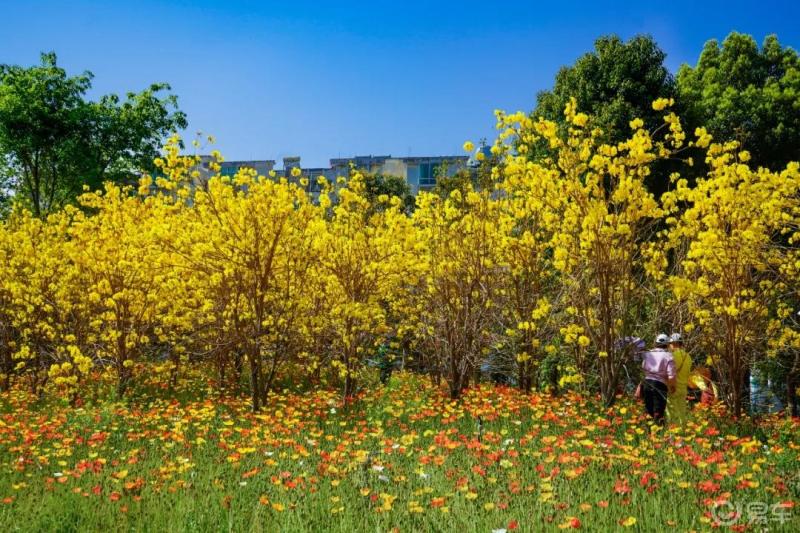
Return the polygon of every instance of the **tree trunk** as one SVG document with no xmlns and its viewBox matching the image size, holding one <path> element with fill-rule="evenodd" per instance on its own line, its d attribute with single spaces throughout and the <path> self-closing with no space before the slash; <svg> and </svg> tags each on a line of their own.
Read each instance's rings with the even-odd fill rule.
<svg viewBox="0 0 800 533">
<path fill-rule="evenodd" d="M 3 361 L 3 375 L 2 385 L 0 385 L 0 390 L 6 392 L 10 390 L 11 376 L 13 369 L 9 356 L 4 356 Z"/>
<path fill-rule="evenodd" d="M 617 389 L 617 380 L 618 374 L 614 372 L 612 354 L 600 361 L 601 396 L 603 403 L 606 408 L 612 407 L 616 401 Z"/>
<path fill-rule="evenodd" d="M 251 364 L 251 404 L 252 412 L 257 413 L 260 409 L 260 405 L 259 382 L 258 375 L 259 373 L 254 364 Z"/>
<path fill-rule="evenodd" d="M 233 374 L 232 378 L 233 380 L 234 390 L 239 391 L 241 385 L 243 372 L 243 355 L 237 351 L 234 353 L 233 370 Z"/>
<path fill-rule="evenodd" d="M 346 373 L 343 392 L 343 403 L 346 404 L 350 401 L 355 385 L 355 381 L 351 374 L 349 370 Z"/>
<path fill-rule="evenodd" d="M 441 385 L 441 372 L 437 367 L 429 372 L 429 376 L 432 384 L 434 386 L 438 389 Z"/>
<path fill-rule="evenodd" d="M 271 363 L 269 374 L 263 379 L 262 388 L 262 395 L 263 397 L 262 402 L 265 406 L 267 402 L 267 397 L 272 388 L 272 384 L 274 377 L 276 373 L 277 366 L 277 362 L 276 357 L 273 357 Z"/>
<path fill-rule="evenodd" d="M 118 373 L 117 394 L 120 399 L 126 394 L 132 375 L 131 369 L 125 366 L 123 361 L 118 367 Z"/>
<path fill-rule="evenodd" d="M 119 335 L 117 339 L 116 355 L 117 369 L 118 373 L 117 394 L 119 398 L 123 397 L 127 391 L 128 386 L 132 373 L 130 367 L 126 366 L 125 364 L 129 358 L 127 355 L 128 350 L 126 344 L 126 335 Z M 125 331 L 122 327 L 119 326 L 119 319 L 118 322 L 118 331 Z"/>
<path fill-rule="evenodd" d="M 179 356 L 173 356 L 172 359 L 172 366 L 170 369 L 170 373 L 169 386 L 170 390 L 174 390 L 177 385 L 178 373 L 180 358 Z"/>
<path fill-rule="evenodd" d="M 470 370 L 460 371 L 455 369 L 449 381 L 451 399 L 455 400 L 460 398 L 464 390 L 465 390 L 469 387 L 470 379 Z"/>
<path fill-rule="evenodd" d="M 734 417 L 737 418 L 741 415 L 741 393 L 738 387 L 734 385 L 731 392 L 731 410 Z"/>
<path fill-rule="evenodd" d="M 552 365 L 548 372 L 547 378 L 550 385 L 551 394 L 555 396 L 560 396 L 559 379 L 559 374 L 557 365 Z"/>
<path fill-rule="evenodd" d="M 460 398 L 462 391 L 461 380 L 460 376 L 454 376 L 450 381 L 450 398 L 453 400 Z"/>
<path fill-rule="evenodd" d="M 730 392 L 728 406 L 730 407 L 732 415 L 736 418 L 740 417 L 747 406 L 749 395 L 749 371 L 736 371 L 732 377 L 730 388 Z"/>
<path fill-rule="evenodd" d="M 344 360 L 343 361 L 346 372 L 343 390 L 343 405 L 347 406 L 355 392 L 356 386 L 356 379 L 353 374 L 356 358 L 356 347 L 347 346 L 343 353 Z"/>
<path fill-rule="evenodd" d="M 531 394 L 533 379 L 532 380 L 533 369 L 532 358 L 519 363 L 518 372 L 518 388 L 526 394 Z"/>
<path fill-rule="evenodd" d="M 220 390 L 224 390 L 225 386 L 225 379 L 226 363 L 224 358 L 218 356 L 217 361 L 217 367 L 219 386 Z"/>
<path fill-rule="evenodd" d="M 248 359 L 250 364 L 250 378 L 252 406 L 252 410 L 254 413 L 259 411 L 261 407 L 260 403 L 261 397 L 261 373 L 259 353 L 259 347 L 257 342 L 253 342 Z"/>
</svg>

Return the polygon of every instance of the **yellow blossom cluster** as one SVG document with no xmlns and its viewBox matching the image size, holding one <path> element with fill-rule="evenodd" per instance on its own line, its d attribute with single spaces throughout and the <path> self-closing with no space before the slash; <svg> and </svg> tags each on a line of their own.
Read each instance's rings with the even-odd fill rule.
<svg viewBox="0 0 800 533">
<path fill-rule="evenodd" d="M 749 153 L 740 150 L 737 142 L 714 144 L 704 128 L 698 128 L 696 145 L 708 147 L 706 160 L 711 170 L 691 188 L 685 179 L 676 179 L 676 189 L 664 195 L 663 202 L 670 216 L 666 219 L 665 244 L 653 255 L 662 264 L 669 253 L 681 257 L 667 277 L 674 305 L 684 308 L 689 314 L 683 329 L 696 335 L 698 345 L 710 356 L 723 385 L 723 394 L 737 413 L 742 409 L 742 383 L 751 366 L 765 353 L 772 355 L 799 349 L 797 305 L 798 300 L 800 245 L 800 166 L 792 162 L 783 171 L 771 171 L 765 168 L 753 169 L 748 165 Z"/>
<path fill-rule="evenodd" d="M 378 345 L 387 345 L 406 362 L 447 381 L 455 398 L 485 364 L 511 374 L 525 391 L 541 383 L 546 368 L 570 369 L 559 385 L 581 387 L 597 384 L 607 404 L 613 402 L 628 355 L 619 339 L 647 333 L 640 328 L 666 309 L 683 318 L 675 322 L 713 362 L 730 386 L 761 353 L 775 354 L 800 347 L 796 310 L 799 272 L 800 171 L 795 163 L 780 171 L 750 168 L 749 155 L 734 142 L 717 143 L 700 127 L 689 142 L 669 99 L 653 101 L 654 110 L 664 111 L 664 125 L 650 133 L 639 118 L 631 121 L 629 139 L 608 145 L 573 98 L 565 108 L 566 127 L 521 113 L 496 112 L 499 136 L 491 148 L 491 168 L 486 180 L 467 179 L 450 191 L 420 192 L 413 213 L 407 213 L 400 199 L 383 194 L 372 200 L 358 170 L 331 183 L 319 178 L 313 190 L 297 168 L 285 179 L 243 168 L 234 176 L 221 176 L 220 153 L 204 163 L 211 177 L 201 178 L 199 158 L 182 156 L 178 139 L 172 138 L 156 163 L 158 174 L 141 178 L 138 188 L 109 184 L 43 221 L 18 208 L 0 227 L 0 385 L 24 378 L 34 391 L 51 386 L 74 397 L 93 384 L 92 373 L 114 374 L 120 395 L 145 368 L 161 371 L 168 386 L 185 365 L 209 364 L 222 386 L 249 381 L 254 410 L 260 407 L 280 379 L 340 385 L 344 399 L 355 395 Z M 686 148 L 705 155 L 708 171 L 703 176 L 687 163 L 685 177 L 674 173 L 669 192 L 657 199 L 646 185 L 658 160 L 679 158 Z"/>
</svg>

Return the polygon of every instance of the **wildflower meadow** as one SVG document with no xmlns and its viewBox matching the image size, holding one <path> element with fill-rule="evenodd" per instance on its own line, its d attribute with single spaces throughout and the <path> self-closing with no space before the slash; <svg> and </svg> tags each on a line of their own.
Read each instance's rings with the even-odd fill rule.
<svg viewBox="0 0 800 533">
<path fill-rule="evenodd" d="M 393 376 L 386 387 L 376 386 L 343 409 L 335 391 L 319 391 L 309 394 L 275 391 L 265 412 L 253 414 L 245 398 L 220 395 L 213 382 L 182 378 L 171 392 L 158 380 L 144 379 L 135 406 L 122 403 L 75 407 L 65 402 L 41 403 L 24 390 L 5 395 L 0 436 L 2 464 L 0 520 L 5 530 L 133 530 L 438 531 L 460 529 L 467 531 L 647 530 L 702 531 L 720 527 L 744 530 L 766 527 L 771 531 L 794 531 L 798 525 L 797 422 L 774 416 L 763 420 L 756 434 L 732 426 L 719 409 L 702 407 L 683 429 L 649 429 L 640 407 L 626 400 L 607 410 L 594 400 L 571 392 L 560 397 L 486 385 L 473 387 L 457 402 L 422 376 L 404 373 Z"/>
</svg>

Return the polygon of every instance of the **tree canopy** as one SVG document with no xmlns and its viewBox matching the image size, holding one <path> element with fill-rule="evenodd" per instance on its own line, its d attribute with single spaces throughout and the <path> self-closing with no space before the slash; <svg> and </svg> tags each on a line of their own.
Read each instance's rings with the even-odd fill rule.
<svg viewBox="0 0 800 533">
<path fill-rule="evenodd" d="M 760 48 L 752 36 L 733 32 L 721 44 L 716 40 L 707 41 L 696 66 L 683 65 L 677 74 L 677 89 L 685 108 L 684 117 L 691 127 L 704 126 L 715 138 L 736 139 L 750 152 L 753 164 L 775 169 L 784 167 L 788 162 L 800 160 L 800 59 L 796 51 L 789 47 L 782 47 L 775 35 L 768 35 Z"/>
<path fill-rule="evenodd" d="M 605 142 L 619 142 L 628 138 L 631 129 L 628 124 L 635 118 L 643 119 L 646 128 L 651 129 L 663 124 L 661 114 L 652 108 L 651 103 L 659 97 L 673 98 L 677 95 L 673 77 L 664 65 L 665 54 L 651 36 L 639 35 L 625 42 L 615 35 L 599 37 L 595 42 L 595 49 L 583 55 L 571 66 L 562 67 L 557 74 L 553 88 L 539 93 L 533 115 L 554 121 L 562 125 L 566 124 L 564 110 L 572 97 L 576 99 L 578 109 L 593 117 L 592 125 L 603 129 Z"/>
<path fill-rule="evenodd" d="M 29 207 L 35 216 L 42 216 L 74 200 L 86 186 L 95 190 L 105 181 L 123 182 L 132 180 L 138 170 L 150 170 L 167 134 L 187 125 L 186 116 L 177 108 L 177 98 L 166 83 L 157 83 L 138 93 L 130 92 L 123 98 L 114 94 L 106 95 L 93 102 L 85 98 L 92 85 L 93 74 L 89 71 L 71 77 L 57 63 L 56 53 L 41 54 L 41 64 L 29 68 L 13 65 L 0 65 L 0 154 L 6 171 L 0 173 L 0 191 L 13 191 L 13 197 Z"/>
<path fill-rule="evenodd" d="M 408 184 L 404 178 L 396 176 L 383 174 L 362 173 L 364 177 L 365 192 L 367 197 L 372 203 L 376 203 L 376 200 L 383 195 L 390 198 L 397 197 L 402 200 L 403 210 L 408 213 L 413 212 L 415 205 L 415 199 Z"/>
<path fill-rule="evenodd" d="M 593 118 L 590 126 L 602 129 L 600 137 L 604 142 L 617 143 L 624 141 L 630 133 L 633 119 L 641 119 L 643 127 L 651 131 L 665 126 L 660 112 L 650 104 L 659 97 L 674 101 L 672 108 L 681 116 L 688 132 L 703 127 L 713 138 L 737 140 L 750 154 L 754 165 L 778 169 L 800 159 L 800 59 L 794 49 L 782 46 L 775 35 L 768 36 L 760 48 L 752 36 L 733 32 L 721 44 L 713 39 L 707 42 L 695 66 L 684 64 L 674 78 L 664 64 L 666 56 L 651 36 L 637 36 L 624 43 L 618 36 L 603 36 L 596 41 L 594 50 L 583 55 L 573 65 L 563 67 L 556 76 L 553 88 L 539 93 L 532 117 L 554 121 L 562 130 L 570 126 L 562 111 L 573 96 L 578 107 Z M 653 193 L 660 194 L 669 188 L 669 175 L 683 166 L 674 161 L 662 161 L 653 167 L 648 186 Z M 553 156 L 553 150 L 546 146 L 536 145 L 528 153 L 533 160 Z M 686 146 L 681 158 L 694 157 L 700 165 L 704 165 L 701 151 Z M 702 174 L 705 169 L 690 174 Z"/>
</svg>

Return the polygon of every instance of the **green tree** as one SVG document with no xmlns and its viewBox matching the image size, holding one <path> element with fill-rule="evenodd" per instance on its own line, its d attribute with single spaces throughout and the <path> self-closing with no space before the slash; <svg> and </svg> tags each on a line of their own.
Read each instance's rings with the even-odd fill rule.
<svg viewBox="0 0 800 533">
<path fill-rule="evenodd" d="M 736 139 L 751 153 L 753 164 L 777 170 L 784 168 L 788 162 L 800 160 L 800 59 L 797 52 L 789 47 L 782 47 L 775 35 L 767 36 L 760 49 L 752 36 L 733 32 L 720 44 L 715 40 L 707 41 L 696 66 L 682 65 L 677 76 L 677 88 L 685 109 L 682 115 L 691 131 L 702 125 L 717 139 Z"/>
<path fill-rule="evenodd" d="M 663 113 L 653 109 L 652 102 L 659 98 L 676 98 L 677 92 L 674 78 L 664 65 L 666 54 L 650 36 L 642 35 L 636 36 L 625 42 L 615 35 L 599 37 L 595 42 L 595 49 L 583 55 L 571 66 L 562 67 L 557 74 L 553 88 L 537 94 L 537 104 L 531 115 L 556 122 L 565 131 L 568 126 L 563 112 L 571 97 L 576 98 L 578 110 L 592 117 L 590 126 L 602 129 L 603 133 L 599 139 L 606 143 L 613 144 L 625 141 L 631 134 L 630 122 L 637 117 L 644 121 L 644 127 L 652 132 L 664 126 Z M 646 181 L 648 188 L 658 196 L 668 188 L 670 173 L 676 170 L 676 162 L 661 161 L 654 165 L 652 174 Z M 552 150 L 545 143 L 532 146 L 531 158 L 535 160 L 553 156 Z M 680 101 L 671 107 L 681 116 Z"/>
<path fill-rule="evenodd" d="M 416 200 L 411 191 L 410 187 L 406 181 L 401 177 L 391 175 L 373 174 L 362 172 L 364 177 L 365 193 L 368 200 L 374 205 L 378 205 L 378 199 L 382 194 L 391 197 L 396 196 L 402 200 L 403 208 L 405 212 L 410 214 L 414 209 Z"/>
<path fill-rule="evenodd" d="M 4 219 L 10 211 L 11 207 L 11 202 L 13 191 L 13 173 L 10 164 L 9 158 L 0 155 L 0 220 Z"/>
<path fill-rule="evenodd" d="M 432 190 L 432 192 L 441 198 L 446 199 L 454 190 L 458 190 L 463 194 L 474 188 L 478 188 L 475 178 L 475 173 L 470 171 L 470 169 L 460 169 L 452 175 L 443 174 L 437 177 L 436 184 Z"/>
<path fill-rule="evenodd" d="M 124 181 L 132 178 L 138 170 L 152 170 L 151 166 L 166 135 L 187 125 L 185 115 L 177 109 L 177 99 L 166 84 L 154 84 L 140 93 L 128 93 L 123 101 L 118 95 L 107 95 L 94 102 L 85 99 L 94 76 L 88 71 L 76 76 L 68 76 L 65 70 L 58 66 L 55 52 L 41 54 L 41 64 L 28 68 L 12 65 L 0 65 L 0 155 L 9 171 L 5 173 L 0 189 L 12 189 L 15 199 L 26 204 L 36 216 L 41 216 L 70 202 L 87 186 L 96 190 L 105 180 Z"/>
<path fill-rule="evenodd" d="M 582 55 L 573 66 L 562 67 L 557 74 L 553 90 L 539 92 L 533 115 L 554 121 L 559 124 L 566 124 L 564 110 L 571 97 L 576 98 L 578 110 L 593 117 L 591 125 L 602 128 L 604 132 L 603 141 L 616 143 L 628 139 L 631 129 L 628 123 L 635 118 L 641 118 L 648 129 L 655 129 L 663 124 L 662 113 L 652 109 L 652 102 L 659 97 L 672 98 L 676 96 L 675 81 L 664 65 L 665 54 L 651 36 L 639 35 L 624 43 L 617 35 L 599 37 L 595 42 L 595 50 Z"/>
<path fill-rule="evenodd" d="M 452 191 L 457 190 L 464 194 L 473 189 L 479 190 L 493 187 L 494 179 L 492 170 L 499 165 L 500 160 L 497 155 L 493 154 L 487 144 L 486 139 L 481 139 L 478 149 L 473 155 L 465 168 L 458 168 L 453 174 L 449 173 L 446 165 L 437 169 L 436 182 L 432 192 L 444 199 L 448 197 Z"/>
</svg>

